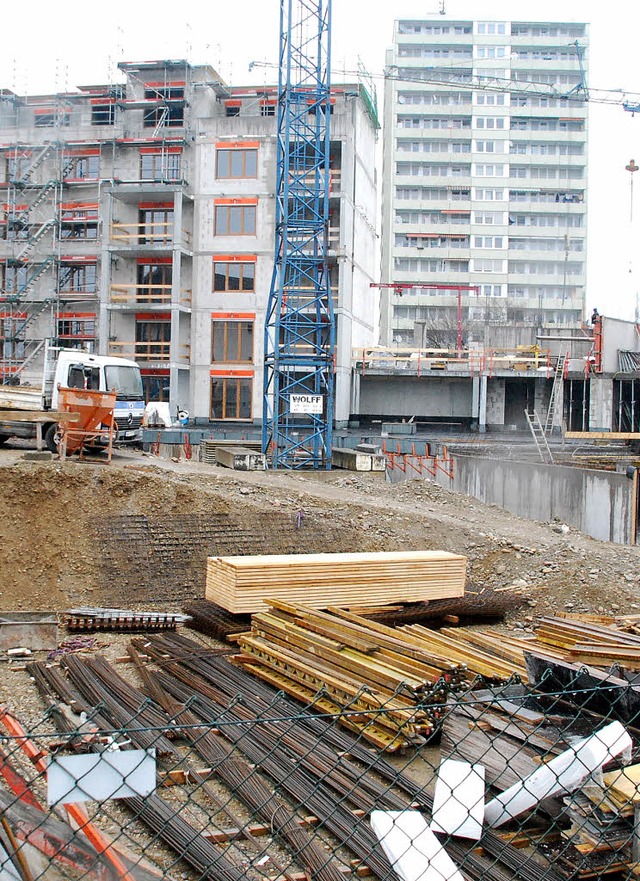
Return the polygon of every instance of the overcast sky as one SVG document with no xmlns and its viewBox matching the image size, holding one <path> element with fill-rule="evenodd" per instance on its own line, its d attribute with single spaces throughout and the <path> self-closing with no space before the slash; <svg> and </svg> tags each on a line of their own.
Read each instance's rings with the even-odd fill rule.
<svg viewBox="0 0 640 881">
<path fill-rule="evenodd" d="M 23 6 L 16 2 L 2 4 L 3 50 L 0 54 L 0 85 L 22 94 L 63 91 L 78 85 L 111 82 L 116 62 L 166 58 L 185 58 L 194 63 L 210 62 L 229 83 L 242 84 L 272 82 L 276 72 L 266 67 L 248 71 L 250 61 L 277 61 L 279 0 L 234 0 L 230 3 L 215 2 L 177 3 L 173 0 L 107 0 L 68 6 L 46 0 L 32 0 Z M 596 305 L 603 314 L 633 319 L 640 278 L 640 254 L 632 265 L 640 229 L 640 173 L 635 185 L 634 228 L 630 224 L 630 175 L 624 168 L 632 157 L 640 164 L 640 114 L 634 117 L 620 107 L 590 104 L 590 127 L 588 309 Z M 637 48 L 640 37 L 640 3 L 633 0 L 454 0 L 445 0 L 448 17 L 495 19 L 588 21 L 590 28 L 589 86 L 640 93 L 640 67 Z M 359 58 L 373 74 L 382 74 L 386 49 L 392 41 L 393 19 L 437 15 L 441 0 L 333 0 L 333 59 L 334 81 L 341 71 L 354 71 Z M 384 89 L 378 79 L 380 101 Z"/>
</svg>

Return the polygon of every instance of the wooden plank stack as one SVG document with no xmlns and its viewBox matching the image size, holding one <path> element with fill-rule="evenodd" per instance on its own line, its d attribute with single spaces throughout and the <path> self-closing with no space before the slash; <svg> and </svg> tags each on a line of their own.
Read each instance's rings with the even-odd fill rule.
<svg viewBox="0 0 640 881">
<path fill-rule="evenodd" d="M 312 702 L 325 713 L 345 713 L 340 721 L 380 748 L 390 751 L 412 744 L 418 745 L 431 733 L 441 716 L 442 702 L 451 691 L 463 690 L 480 675 L 488 682 L 502 682 L 524 669 L 479 652 L 476 646 L 430 631 L 425 634 L 391 628 L 342 609 L 330 607 L 327 612 L 268 599 L 269 611 L 253 614 L 251 631 L 229 638 L 238 644 L 240 652 L 234 659 L 248 671 L 305 703 Z"/>
<path fill-rule="evenodd" d="M 348 606 L 352 605 L 375 606 L 398 602 L 422 602 L 439 598 L 463 596 L 467 561 L 464 556 L 440 551 L 408 551 L 401 552 L 314 554 L 223 557 L 210 557 L 207 566 L 206 598 L 235 614 L 261 611 L 267 608 L 265 597 L 292 603 L 302 603 L 311 608 L 326 608 L 331 605 Z"/>
</svg>

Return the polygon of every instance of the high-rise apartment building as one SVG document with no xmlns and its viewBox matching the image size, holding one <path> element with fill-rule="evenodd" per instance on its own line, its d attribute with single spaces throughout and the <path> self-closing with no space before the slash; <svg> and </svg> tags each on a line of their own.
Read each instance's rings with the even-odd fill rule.
<svg viewBox="0 0 640 881">
<path fill-rule="evenodd" d="M 21 96 L 0 90 L 0 364 L 0 381 L 33 382 L 40 376 L 44 341 L 135 359 L 140 364 L 148 398 L 188 409 L 195 422 L 261 421 L 264 322 L 273 266 L 275 209 L 277 89 L 227 87 L 210 67 L 169 61 L 120 64 L 126 81 L 118 85 L 85 87 L 65 95 Z M 332 89 L 329 267 L 336 315 L 335 416 L 338 425 L 349 418 L 352 347 L 372 345 L 378 333 L 369 284 L 377 277 L 375 147 L 378 126 L 374 104 L 362 85 Z"/>
<path fill-rule="evenodd" d="M 393 49 L 388 52 L 385 102 L 382 237 L 382 281 L 397 284 L 471 286 L 472 290 L 420 289 L 384 292 L 381 310 L 382 343 L 427 348 L 455 348 L 461 330 L 463 345 L 487 345 L 497 324 L 513 328 L 513 342 L 535 341 L 535 330 L 547 326 L 576 326 L 582 321 L 585 295 L 587 148 L 587 107 L 582 90 L 585 84 L 587 27 L 578 23 L 510 21 L 459 21 L 442 17 L 432 20 L 396 20 Z"/>
</svg>

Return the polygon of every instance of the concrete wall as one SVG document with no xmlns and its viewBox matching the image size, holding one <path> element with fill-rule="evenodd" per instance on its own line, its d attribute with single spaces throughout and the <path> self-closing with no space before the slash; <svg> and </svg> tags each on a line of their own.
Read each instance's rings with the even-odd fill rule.
<svg viewBox="0 0 640 881">
<path fill-rule="evenodd" d="M 443 378 L 435 380 L 415 377 L 391 376 L 380 377 L 368 376 L 359 380 L 359 413 L 369 415 L 444 418 L 463 418 L 468 419 L 472 417 L 472 383 L 470 379 Z"/>
<path fill-rule="evenodd" d="M 438 471 L 436 480 L 442 486 L 478 499 L 486 504 L 495 504 L 516 515 L 539 521 L 559 520 L 597 539 L 623 544 L 633 543 L 633 483 L 624 474 L 577 469 L 564 466 L 508 461 L 456 455 L 454 459 L 454 481 Z M 405 474 L 396 470 L 388 475 L 393 482 L 405 479 Z"/>
<path fill-rule="evenodd" d="M 636 352 L 640 350 L 640 337 L 637 332 L 635 323 L 604 316 L 601 318 L 602 324 L 603 350 L 602 355 L 602 370 L 606 373 L 616 373 L 618 369 L 618 350 L 632 351 Z"/>
</svg>

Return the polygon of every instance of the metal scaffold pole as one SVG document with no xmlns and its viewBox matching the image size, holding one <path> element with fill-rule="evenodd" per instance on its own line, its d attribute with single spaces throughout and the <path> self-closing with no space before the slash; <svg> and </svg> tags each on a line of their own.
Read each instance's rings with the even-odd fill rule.
<svg viewBox="0 0 640 881">
<path fill-rule="evenodd" d="M 270 457 L 274 468 L 303 469 L 329 469 L 331 464 L 334 382 L 335 323 L 328 263 L 330 111 L 330 38 L 331 0 L 281 0 L 280 31 L 275 257 L 265 327 L 263 426 L 263 449 Z"/>
</svg>

